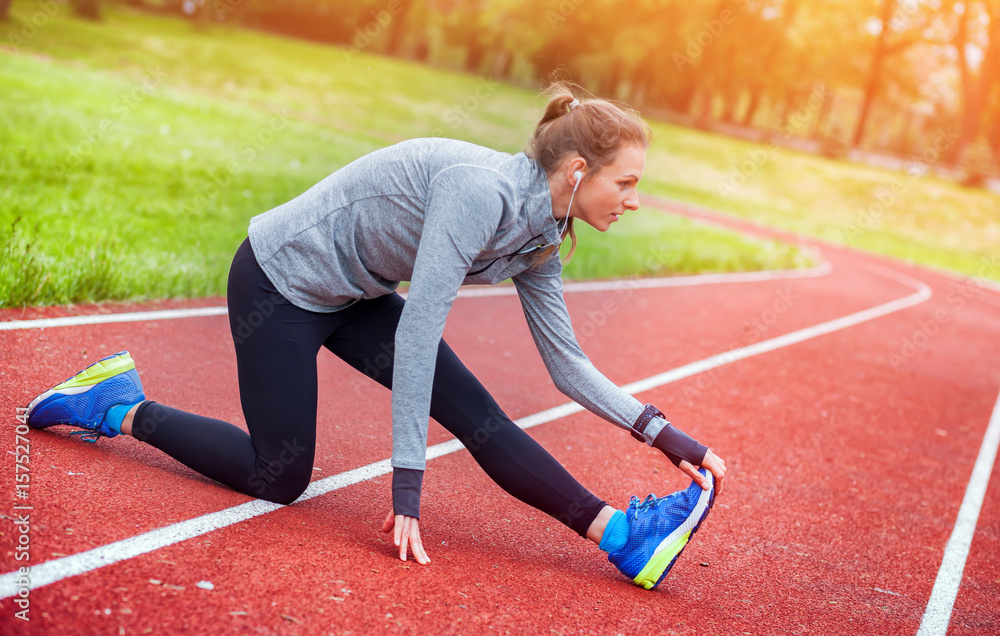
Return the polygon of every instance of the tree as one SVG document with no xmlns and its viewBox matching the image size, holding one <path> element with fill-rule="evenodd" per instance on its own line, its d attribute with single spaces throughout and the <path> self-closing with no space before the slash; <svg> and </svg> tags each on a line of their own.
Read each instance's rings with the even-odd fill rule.
<svg viewBox="0 0 1000 636">
<path fill-rule="evenodd" d="M 864 97 L 852 141 L 852 147 L 858 147 L 861 141 L 872 103 L 878 88 L 883 65 L 886 55 L 888 35 L 891 28 L 889 22 L 897 0 L 883 0 L 883 8 L 880 18 L 880 24 L 878 37 L 871 61 L 871 67 L 864 93 Z"/>
<path fill-rule="evenodd" d="M 960 62 L 963 66 L 963 79 L 965 79 L 965 105 L 960 136 L 954 154 L 955 163 L 961 163 L 965 152 L 978 136 L 983 117 L 993 88 L 1000 84 L 1000 7 L 1000 3 L 988 0 L 982 4 L 989 21 L 987 36 L 988 40 L 982 60 L 978 76 L 975 80 L 971 79 L 964 54 L 960 56 Z M 968 36 L 963 32 L 956 39 L 956 44 L 961 43 L 964 49 L 964 38 Z M 966 21 L 962 15 L 963 26 Z M 970 11 L 966 7 L 965 14 Z"/>
<path fill-rule="evenodd" d="M 0 20 L 5 21 L 9 19 L 8 14 L 9 7 L 12 0 L 0 0 Z"/>
<path fill-rule="evenodd" d="M 947 7 L 955 3 L 950 0 L 946 0 L 943 4 L 945 11 L 940 11 L 932 6 L 921 4 L 901 6 L 896 0 L 883 0 L 882 9 L 878 18 L 879 32 L 872 55 L 861 107 L 851 145 L 855 147 L 860 145 L 873 101 L 880 92 L 884 92 L 883 76 L 886 71 L 885 64 L 888 59 L 908 51 L 919 45 L 937 44 L 946 45 L 948 40 L 939 38 L 936 33 L 943 16 L 945 20 L 951 19 Z M 920 80 L 926 81 L 929 76 L 929 69 L 919 69 Z M 913 16 L 906 13 L 915 13 L 919 20 L 915 20 Z M 892 32 L 899 35 L 890 41 Z"/>
</svg>

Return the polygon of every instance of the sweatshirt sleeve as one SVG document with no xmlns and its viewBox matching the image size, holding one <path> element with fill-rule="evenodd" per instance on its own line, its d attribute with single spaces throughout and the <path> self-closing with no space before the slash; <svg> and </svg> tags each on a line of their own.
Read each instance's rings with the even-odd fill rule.
<svg viewBox="0 0 1000 636">
<path fill-rule="evenodd" d="M 502 199 L 495 184 L 478 184 L 486 178 L 481 168 L 458 165 L 441 170 L 431 181 L 422 229 L 406 301 L 396 330 L 392 385 L 393 450 L 391 464 L 394 468 L 393 501 L 395 513 L 419 518 L 420 478 L 414 471 L 424 471 L 431 396 L 437 354 L 448 314 L 472 262 L 493 236 L 500 222 L 503 209 Z"/>
<path fill-rule="evenodd" d="M 561 273 L 562 268 L 556 253 L 547 261 L 525 271 L 513 278 L 532 337 L 556 388 L 579 404 L 617 426 L 630 430 L 632 425 L 644 411 L 644 405 L 609 380 L 595 368 L 578 343 L 563 296 Z"/>
<path fill-rule="evenodd" d="M 699 466 L 707 449 L 659 416 L 642 421 L 641 434 L 634 429 L 647 410 L 644 405 L 609 380 L 595 368 L 578 344 L 564 299 L 561 277 L 562 267 L 557 254 L 513 278 L 531 334 L 555 386 L 568 397 L 608 421 L 631 432 L 638 439 L 661 450 L 676 464 L 681 459 L 686 459 Z"/>
</svg>

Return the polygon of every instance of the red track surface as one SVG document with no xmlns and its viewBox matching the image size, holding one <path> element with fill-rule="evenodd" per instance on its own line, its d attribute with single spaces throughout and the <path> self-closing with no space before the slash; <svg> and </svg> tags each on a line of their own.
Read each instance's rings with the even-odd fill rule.
<svg viewBox="0 0 1000 636">
<path fill-rule="evenodd" d="M 725 458 L 730 468 L 726 491 L 668 578 L 652 593 L 632 586 L 594 545 L 499 490 L 464 451 L 430 461 L 425 481 L 422 534 L 433 564 L 401 563 L 379 525 L 391 505 L 388 474 L 183 542 L 31 591 L 31 623 L 15 620 L 11 598 L 0 602 L 0 633 L 366 633 L 374 630 L 409 633 L 915 634 L 1000 388 L 1000 295 L 942 274 L 822 245 L 834 271 L 821 278 L 566 295 L 582 344 L 600 370 L 621 384 L 910 295 L 914 290 L 865 268 L 872 261 L 917 278 L 934 289 L 931 300 L 890 315 L 638 394 Z M 31 563 L 36 565 L 250 500 L 200 476 L 147 445 L 124 437 L 86 445 L 62 432 L 31 432 Z M 169 405 L 241 423 L 233 350 L 225 316 L 176 320 L 0 332 L 1 411 L 13 421 L 14 408 L 99 357 L 128 348 L 136 358 L 148 396 Z M 445 337 L 514 418 L 567 402 L 552 386 L 531 341 L 516 297 L 460 298 L 450 316 Z M 622 508 L 634 493 L 663 495 L 687 484 L 663 457 L 586 411 L 530 430 L 531 434 L 597 495 Z M 321 355 L 317 479 L 390 457 L 390 394 L 325 351 Z M 994 468 L 953 615 L 949 634 L 1000 634 L 1000 492 Z M 0 496 L 14 502 L 13 427 L 4 427 Z M 14 530 L 6 523 L 0 526 L 0 574 L 14 570 Z M 1 320 L 65 315 L 66 310 L 41 310 L 0 316 Z M 929 330 L 939 310 L 937 328 L 912 351 L 904 343 Z M 450 438 L 432 422 L 430 445 Z M 211 591 L 195 587 L 201 579 L 214 583 Z M 617 310 L 601 313 L 608 298 Z"/>
</svg>

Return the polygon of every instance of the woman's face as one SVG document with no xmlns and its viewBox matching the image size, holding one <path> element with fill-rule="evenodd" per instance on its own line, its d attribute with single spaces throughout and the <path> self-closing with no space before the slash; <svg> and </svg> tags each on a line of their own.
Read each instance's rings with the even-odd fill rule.
<svg viewBox="0 0 1000 636">
<path fill-rule="evenodd" d="M 587 171 L 578 189 L 571 214 L 603 232 L 627 210 L 636 210 L 639 206 L 637 184 L 642 175 L 645 163 L 646 151 L 642 146 L 630 145 L 621 149 L 615 162 L 605 166 L 595 174 Z"/>
</svg>

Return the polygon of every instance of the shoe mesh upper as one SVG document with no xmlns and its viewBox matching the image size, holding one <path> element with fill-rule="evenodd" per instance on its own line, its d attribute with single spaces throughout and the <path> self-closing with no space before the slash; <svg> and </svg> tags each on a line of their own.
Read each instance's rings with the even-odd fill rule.
<svg viewBox="0 0 1000 636">
<path fill-rule="evenodd" d="M 61 402 L 52 402 L 44 404 L 32 414 L 32 424 L 41 421 L 53 423 L 72 420 L 73 416 L 73 411 L 66 405 Z"/>
<path fill-rule="evenodd" d="M 620 550 L 609 554 L 609 559 L 622 573 L 634 579 L 647 564 L 662 541 L 683 524 L 693 514 L 702 492 L 702 488 L 693 482 L 686 490 L 677 492 L 660 499 L 654 504 L 645 506 L 634 496 L 629 508 L 625 512 L 630 525 L 629 537 L 625 546 Z"/>
<path fill-rule="evenodd" d="M 137 373 L 134 369 L 103 381 L 86 392 L 73 395 L 56 394 L 38 406 L 29 416 L 31 425 L 36 428 L 42 428 L 56 424 L 68 424 L 89 430 L 98 430 L 107 435 L 111 432 L 102 423 L 107 409 L 116 404 L 129 404 L 138 402 L 144 399 L 142 387 Z"/>
</svg>

